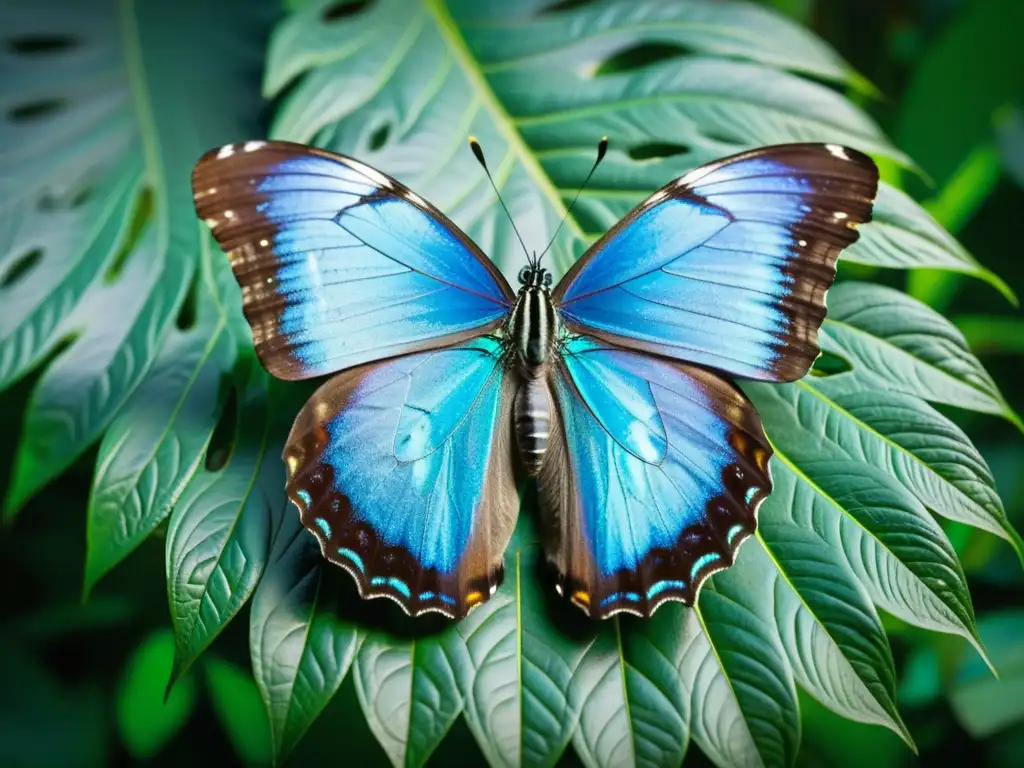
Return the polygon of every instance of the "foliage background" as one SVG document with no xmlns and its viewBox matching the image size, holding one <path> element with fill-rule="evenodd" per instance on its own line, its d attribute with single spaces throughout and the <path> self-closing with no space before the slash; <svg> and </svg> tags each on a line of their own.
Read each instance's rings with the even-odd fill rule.
<svg viewBox="0 0 1024 768">
<path fill-rule="evenodd" d="M 29 502 L 0 538 L 0 575 L 6 597 L 0 606 L 0 763 L 89 765 L 134 763 L 212 765 L 270 762 L 270 737 L 260 698 L 249 673 L 247 608 L 162 702 L 174 652 L 163 579 L 165 531 L 160 530 L 99 584 L 87 604 L 81 601 L 87 502 L 99 448 L 95 446 Z M 886 169 L 1018 295 L 1024 294 L 1024 264 L 1018 230 L 1024 203 L 1024 71 L 1019 26 L 1007 23 L 1017 0 L 910 0 L 847 3 L 827 0 L 775 0 L 765 3 L 816 31 L 885 95 L 881 99 L 850 93 L 932 180 L 932 186 L 896 169 Z M 1024 762 L 1024 576 L 1011 548 L 995 537 L 955 523 L 943 522 L 968 576 L 982 638 L 1003 679 L 997 683 L 961 638 L 927 633 L 885 617 L 899 677 L 898 703 L 921 754 L 917 758 L 886 729 L 847 722 L 802 695 L 803 745 L 797 764 L 809 766 L 912 765 L 938 759 L 1012 765 Z M 1024 320 L 985 283 L 949 274 L 924 272 L 875 274 L 863 267 L 858 275 L 900 286 L 953 319 L 1017 412 L 1024 410 Z M 970 434 L 991 468 L 1011 523 L 1024 528 L 1024 447 L 1014 426 L 995 417 L 951 409 L 941 410 Z M 359 711 L 351 677 L 293 754 L 295 763 L 384 757 Z M 0 394 L 0 487 L 8 487 L 26 403 L 38 379 L 32 374 Z M 431 761 L 439 765 L 478 752 L 461 719 Z M 199 37 L 188 55 L 206 54 L 205 66 L 217 67 L 217 48 L 231 43 Z M 256 94 L 262 74 L 261 50 L 245 61 Z M 687 766 L 705 763 L 697 750 L 689 751 Z M 274 18 L 268 13 L 262 34 L 269 34 Z"/>
</svg>

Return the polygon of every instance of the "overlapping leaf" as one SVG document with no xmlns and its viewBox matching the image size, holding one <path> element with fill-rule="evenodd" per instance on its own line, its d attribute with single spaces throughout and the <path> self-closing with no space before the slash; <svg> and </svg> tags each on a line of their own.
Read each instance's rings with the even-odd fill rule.
<svg viewBox="0 0 1024 768">
<path fill-rule="evenodd" d="M 252 132 L 256 103 L 245 68 L 257 66 L 272 4 L 240 4 L 211 13 L 209 4 L 195 1 L 172 5 L 125 0 L 49 1 L 43 4 L 6 3 L 0 9 L 4 79 L 0 94 L 4 106 L 0 137 L 6 150 L 0 160 L 0 205 L 7 223 L 0 247 L 0 385 L 9 384 L 54 355 L 33 389 L 6 501 L 6 513 L 11 516 L 43 485 L 58 475 L 104 431 L 149 373 L 162 343 L 172 329 L 196 269 L 202 231 L 191 204 L 188 177 L 195 159 L 211 146 Z M 181 477 L 141 477 L 137 489 L 115 472 L 102 480 L 122 484 L 120 492 L 160 506 Z M 176 384 L 152 382 L 162 400 L 150 422 L 155 460 L 160 457 L 158 420 L 173 422 L 175 408 L 160 413 Z M 187 55 L 167 41 L 191 40 Z M 120 534 L 132 538 L 134 523 L 127 523 Z M 200 425 L 188 439 L 203 442 Z M 245 40 L 224 48 L 221 39 Z"/>
<path fill-rule="evenodd" d="M 778 454 L 772 465 L 776 489 L 738 563 L 706 584 L 697 610 L 667 605 L 650 621 L 614 620 L 594 626 L 554 599 L 542 576 L 528 508 L 506 557 L 506 583 L 493 599 L 454 627 L 403 621 L 390 604 L 363 604 L 340 569 L 324 569 L 314 540 L 282 504 L 277 453 L 286 425 L 274 423 L 262 373 L 249 367 L 235 290 L 215 252 L 197 273 L 195 318 L 180 309 L 204 243 L 188 197 L 187 172 L 209 145 L 251 137 L 238 40 L 257 40 L 263 11 L 255 4 L 141 4 L 56 2 L 48 14 L 4 8 L 5 62 L 22 75 L 1 86 L 7 108 L 0 136 L 27 149 L 0 158 L 0 206 L 11 213 L 0 236 L 0 383 L 12 382 L 71 339 L 36 385 L 7 508 L 13 510 L 106 430 L 91 501 L 87 588 L 169 515 L 168 574 L 179 673 L 208 645 L 255 588 L 250 630 L 254 673 L 269 713 L 276 755 L 287 756 L 351 672 L 364 718 L 394 765 L 423 765 L 461 716 L 491 765 L 552 765 L 570 748 L 588 765 L 678 765 L 693 742 L 719 766 L 791 765 L 800 745 L 798 686 L 845 717 L 883 725 L 911 741 L 895 707 L 893 662 L 876 609 L 978 642 L 969 595 L 953 551 L 929 511 L 990 531 L 1024 549 L 1005 518 L 988 469 L 965 435 L 925 401 L 970 408 L 1016 420 L 996 387 L 949 323 L 901 294 L 861 283 L 834 290 L 822 345 L 851 364 L 850 372 L 779 387 L 749 386 Z M 750 146 L 797 140 L 839 141 L 910 166 L 867 116 L 822 81 L 871 92 L 871 86 L 815 37 L 758 7 L 732 2 L 443 0 L 354 2 L 305 1 L 277 27 L 264 77 L 266 95 L 284 95 L 272 133 L 353 154 L 401 178 L 445 210 L 513 277 L 523 258 L 507 221 L 463 142 L 474 133 L 530 249 L 545 246 L 591 163 L 596 139 L 608 134 L 613 148 L 555 242 L 552 261 L 562 269 L 593 239 L 654 188 L 700 163 Z M 939 268 L 975 275 L 1010 293 L 908 197 L 883 185 L 874 219 L 847 258 L 889 268 Z M 227 457 L 211 456 L 210 441 L 234 386 L 240 415 Z M 196 39 L 185 58 L 153 39 Z"/>
<path fill-rule="evenodd" d="M 843 716 L 887 726 L 911 741 L 896 709 L 893 663 L 876 605 L 920 625 L 977 639 L 969 596 L 953 551 L 928 509 L 1020 542 L 1006 521 L 988 470 L 964 434 L 920 398 L 1012 416 L 993 384 L 948 323 L 900 294 L 899 311 L 866 316 L 842 308 L 869 305 L 883 288 L 855 284 L 840 290 L 827 332 L 831 350 L 851 363 L 850 373 L 779 387 L 750 387 L 779 454 L 773 465 L 777 491 L 763 507 L 760 533 L 733 568 L 714 577 L 701 596 L 699 611 L 667 606 L 651 622 L 617 621 L 589 627 L 552 602 L 534 566 L 539 549 L 522 526 L 506 556 L 507 583 L 491 602 L 441 634 L 420 628 L 412 639 L 366 627 L 353 667 L 363 713 L 394 765 L 423 765 L 461 711 L 491 765 L 554 764 L 570 744 L 586 765 L 678 765 L 691 740 L 720 765 L 786 765 L 793 761 L 799 744 L 798 685 Z M 470 133 L 481 139 L 499 187 L 532 247 L 543 248 L 590 163 L 596 137 L 610 135 L 613 147 L 553 248 L 561 267 L 651 190 L 701 162 L 753 145 L 813 139 L 845 143 L 908 163 L 857 108 L 803 75 L 870 88 L 819 42 L 759 9 L 732 3 L 593 2 L 564 8 L 548 3 L 426 2 L 416 6 L 382 0 L 367 6 L 307 1 L 277 28 L 264 86 L 271 95 L 292 84 L 275 121 L 275 134 L 358 155 L 398 176 L 450 213 L 512 276 L 519 264 L 514 236 L 462 141 Z M 848 258 L 892 268 L 932 267 L 967 272 L 1003 287 L 907 196 L 887 186 L 880 194 L 875 220 Z M 339 684 L 344 665 L 319 663 L 307 644 L 281 662 L 294 682 L 291 712 L 314 718 Z M 260 589 L 288 595 L 292 588 L 268 575 Z M 259 668 L 271 657 L 253 641 Z M 292 543 L 315 558 L 314 544 Z"/>
</svg>

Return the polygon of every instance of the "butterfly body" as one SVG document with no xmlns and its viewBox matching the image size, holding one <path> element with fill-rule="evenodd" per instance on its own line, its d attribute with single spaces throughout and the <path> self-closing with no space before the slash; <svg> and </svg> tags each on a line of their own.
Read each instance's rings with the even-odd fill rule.
<svg viewBox="0 0 1024 768">
<path fill-rule="evenodd" d="M 504 553 L 516 524 L 521 480 L 536 481 L 541 509 L 543 545 L 558 591 L 594 618 L 625 612 L 648 616 L 668 599 L 693 604 L 704 579 L 734 563 L 740 544 L 755 531 L 757 508 L 771 491 L 770 446 L 754 407 L 730 377 L 789 382 L 805 374 L 818 353 L 817 335 L 839 252 L 857 239 L 855 226 L 870 219 L 878 172 L 871 160 L 853 149 L 825 144 L 791 144 L 753 150 L 698 168 L 655 192 L 589 249 L 556 285 L 535 258 L 520 273 L 517 293 L 474 243 L 438 210 L 400 183 L 352 158 L 288 142 L 248 142 L 215 149 L 200 160 L 192 176 L 195 206 L 229 257 L 263 366 L 282 379 L 302 379 L 331 374 L 297 416 L 284 450 L 290 498 L 327 559 L 350 572 L 363 597 L 388 597 L 413 616 L 435 611 L 456 619 L 490 598 L 503 579 Z"/>
</svg>

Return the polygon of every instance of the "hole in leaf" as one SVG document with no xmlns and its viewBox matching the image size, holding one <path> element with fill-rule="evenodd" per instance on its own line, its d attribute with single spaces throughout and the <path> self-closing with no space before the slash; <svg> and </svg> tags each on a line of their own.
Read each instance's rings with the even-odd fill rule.
<svg viewBox="0 0 1024 768">
<path fill-rule="evenodd" d="M 353 17 L 363 12 L 371 5 L 373 0 L 354 0 L 349 2 L 336 2 L 327 7 L 322 14 L 322 18 L 324 22 L 334 22 Z"/>
<path fill-rule="evenodd" d="M 38 119 L 54 113 L 65 107 L 65 99 L 44 99 L 27 103 L 13 107 L 8 110 L 8 118 L 13 122 L 26 122 Z"/>
<path fill-rule="evenodd" d="M 385 123 L 372 132 L 369 141 L 369 147 L 371 151 L 376 151 L 382 148 L 386 143 L 390 133 L 391 126 L 387 123 Z"/>
<path fill-rule="evenodd" d="M 810 371 L 811 376 L 825 377 L 848 372 L 853 370 L 853 366 L 845 358 L 823 350 L 814 363 Z"/>
<path fill-rule="evenodd" d="M 597 76 L 624 72 L 648 66 L 690 54 L 691 50 L 683 46 L 672 43 L 644 43 L 624 49 L 604 60 L 593 73 Z"/>
<path fill-rule="evenodd" d="M 202 284 L 202 275 L 201 270 L 196 270 L 191 281 L 188 291 L 180 308 L 176 317 L 176 327 L 182 331 L 186 331 L 194 326 L 196 322 L 199 292 Z"/>
<path fill-rule="evenodd" d="M 79 40 L 71 35 L 48 34 L 28 34 L 11 38 L 8 42 L 8 46 L 13 52 L 23 55 L 49 54 L 73 48 L 79 46 Z"/>
<path fill-rule="evenodd" d="M 39 248 L 35 248 L 14 261 L 0 279 L 0 288 L 6 289 L 14 285 L 23 279 L 32 269 L 36 267 L 43 257 L 43 250 Z"/>
<path fill-rule="evenodd" d="M 137 245 L 143 231 L 152 212 L 153 204 L 151 188 L 145 187 L 136 201 L 131 226 L 127 237 L 108 268 L 104 278 L 107 284 L 115 282 L 123 271 L 129 257 Z"/>
<path fill-rule="evenodd" d="M 633 147 L 628 150 L 628 155 L 635 160 L 643 160 L 675 156 L 685 154 L 691 151 L 690 147 L 678 144 L 662 142 L 651 142 Z"/>
<path fill-rule="evenodd" d="M 214 429 L 206 452 L 204 465 L 207 471 L 215 472 L 224 468 L 227 464 L 234 446 L 239 418 L 239 406 L 238 385 L 232 384 L 219 419 Z"/>
<path fill-rule="evenodd" d="M 555 13 L 576 10 L 594 4 L 598 0 L 558 0 L 545 8 L 543 13 Z"/>
<path fill-rule="evenodd" d="M 44 192 L 37 202 L 37 210 L 45 212 L 49 212 L 64 209 L 76 209 L 82 206 L 92 197 L 94 190 L 91 185 L 84 185 L 79 188 L 66 190 L 58 194 Z"/>
</svg>

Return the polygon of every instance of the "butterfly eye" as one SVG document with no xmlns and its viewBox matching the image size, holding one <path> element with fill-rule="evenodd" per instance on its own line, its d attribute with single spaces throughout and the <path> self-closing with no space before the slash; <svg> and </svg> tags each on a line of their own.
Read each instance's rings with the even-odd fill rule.
<svg viewBox="0 0 1024 768">
<path fill-rule="evenodd" d="M 550 287 L 553 281 L 553 277 L 551 273 L 545 273 L 544 280 L 544 284 L 546 287 Z"/>
<path fill-rule="evenodd" d="M 526 284 L 530 270 L 530 267 L 524 266 L 520 271 L 518 277 L 520 284 Z"/>
</svg>

